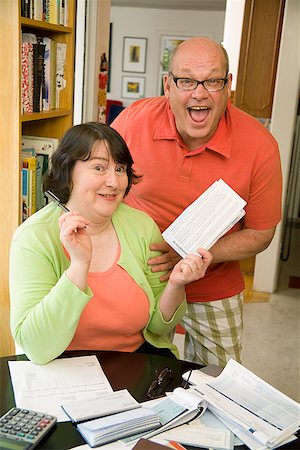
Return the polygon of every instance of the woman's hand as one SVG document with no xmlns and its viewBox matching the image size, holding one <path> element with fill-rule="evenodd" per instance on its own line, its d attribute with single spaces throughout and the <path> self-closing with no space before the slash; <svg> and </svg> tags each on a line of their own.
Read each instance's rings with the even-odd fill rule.
<svg viewBox="0 0 300 450">
<path fill-rule="evenodd" d="M 204 277 L 206 271 L 212 260 L 212 256 L 210 252 L 206 250 L 200 248 L 196 251 L 200 254 L 199 255 L 193 254 L 188 255 L 177 263 L 170 274 L 169 281 L 173 286 L 183 286 Z"/>
<path fill-rule="evenodd" d="M 89 221 L 76 212 L 73 211 L 62 214 L 59 219 L 60 233 L 60 239 L 62 243 L 67 251 L 73 264 L 75 262 L 89 266 L 91 260 L 92 254 L 92 243 L 90 238 L 86 232 L 86 228 L 89 223 Z"/>
</svg>

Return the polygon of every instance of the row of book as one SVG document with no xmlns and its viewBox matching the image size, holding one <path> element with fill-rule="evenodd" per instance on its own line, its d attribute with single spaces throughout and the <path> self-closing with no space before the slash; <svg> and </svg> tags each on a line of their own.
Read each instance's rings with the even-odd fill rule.
<svg viewBox="0 0 300 450">
<path fill-rule="evenodd" d="M 43 175 L 47 172 L 51 162 L 51 158 L 58 145 L 58 139 L 23 135 L 22 139 L 21 158 L 22 156 L 21 178 L 22 200 L 21 216 L 23 221 L 38 210 L 45 206 L 46 202 L 43 192 Z"/>
<path fill-rule="evenodd" d="M 24 114 L 59 108 L 59 98 L 61 90 L 63 90 L 66 84 L 64 77 L 65 61 L 66 57 L 67 45 L 64 43 L 57 42 L 48 37 L 38 37 L 32 33 L 22 33 L 21 68 L 21 113 Z"/>
<path fill-rule="evenodd" d="M 21 0 L 21 16 L 24 17 L 35 20 L 44 21 L 55 24 L 64 26 L 68 26 L 68 0 Z"/>
</svg>

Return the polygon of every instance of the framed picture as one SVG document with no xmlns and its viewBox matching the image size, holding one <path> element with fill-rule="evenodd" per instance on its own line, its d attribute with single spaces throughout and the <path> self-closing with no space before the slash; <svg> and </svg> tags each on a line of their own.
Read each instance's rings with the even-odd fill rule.
<svg viewBox="0 0 300 450">
<path fill-rule="evenodd" d="M 160 63 L 158 91 L 158 95 L 164 95 L 164 88 L 163 79 L 164 75 L 168 73 L 170 58 L 172 52 L 175 47 L 187 39 L 193 37 L 193 35 L 185 35 L 187 36 L 179 35 L 160 35 L 160 54 L 159 58 Z"/>
<path fill-rule="evenodd" d="M 145 78 L 143 77 L 139 77 L 123 76 L 122 79 L 122 97 L 125 98 L 134 99 L 138 99 L 144 97 L 145 93 Z"/>
<path fill-rule="evenodd" d="M 161 36 L 161 48 L 160 61 L 162 72 L 166 72 L 168 71 L 170 56 L 174 48 L 185 40 L 189 38 L 189 36 Z"/>
<path fill-rule="evenodd" d="M 124 37 L 123 44 L 123 72 L 136 72 L 145 73 L 146 67 L 147 38 Z"/>
</svg>

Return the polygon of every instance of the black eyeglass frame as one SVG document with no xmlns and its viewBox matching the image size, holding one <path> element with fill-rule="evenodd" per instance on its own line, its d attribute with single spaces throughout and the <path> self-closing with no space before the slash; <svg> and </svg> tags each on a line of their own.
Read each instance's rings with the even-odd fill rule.
<svg viewBox="0 0 300 450">
<path fill-rule="evenodd" d="M 177 88 L 182 91 L 192 91 L 196 90 L 200 83 L 206 91 L 211 92 L 217 92 L 223 90 L 228 82 L 228 74 L 227 72 L 225 78 L 218 78 L 203 80 L 201 81 L 189 78 L 181 77 L 175 77 L 173 73 L 169 71 L 169 75 L 171 75 L 174 82 Z M 205 87 L 205 83 L 213 80 L 222 81 L 223 81 L 224 85 L 219 89 L 214 90 L 210 90 Z M 188 80 L 196 83 L 195 87 L 192 89 L 182 89 L 177 85 L 178 80 Z"/>
<path fill-rule="evenodd" d="M 165 389 L 174 378 L 174 374 L 173 370 L 167 367 L 166 367 L 159 372 L 155 369 L 155 380 L 151 383 L 147 392 L 147 397 L 148 399 L 152 399 L 163 396 L 164 395 L 164 391 Z"/>
</svg>

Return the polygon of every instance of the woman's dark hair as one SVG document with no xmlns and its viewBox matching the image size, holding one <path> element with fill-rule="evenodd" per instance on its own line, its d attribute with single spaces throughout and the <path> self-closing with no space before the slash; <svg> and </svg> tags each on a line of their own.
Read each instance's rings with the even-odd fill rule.
<svg viewBox="0 0 300 450">
<path fill-rule="evenodd" d="M 43 187 L 44 191 L 49 189 L 64 203 L 68 202 L 72 189 L 72 173 L 76 162 L 80 160 L 85 161 L 89 159 L 95 143 L 104 141 L 111 156 L 115 163 L 126 165 L 126 171 L 128 178 L 128 184 L 125 195 L 127 195 L 132 185 L 137 183 L 141 177 L 135 174 L 134 170 L 132 169 L 133 161 L 132 157 L 126 143 L 117 131 L 107 125 L 95 122 L 90 122 L 84 124 L 76 125 L 66 131 L 51 159 L 51 167 L 44 179 Z"/>
</svg>

